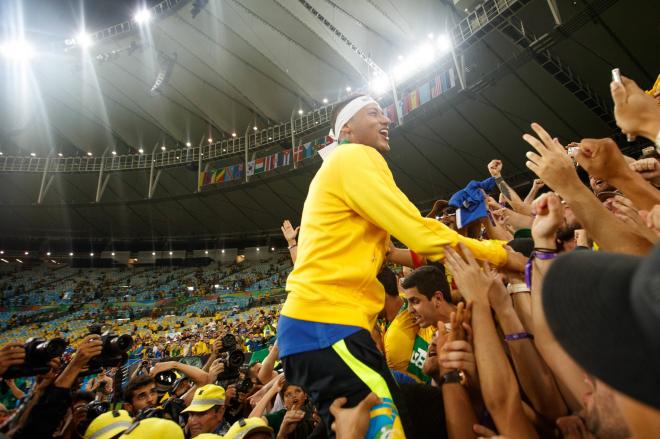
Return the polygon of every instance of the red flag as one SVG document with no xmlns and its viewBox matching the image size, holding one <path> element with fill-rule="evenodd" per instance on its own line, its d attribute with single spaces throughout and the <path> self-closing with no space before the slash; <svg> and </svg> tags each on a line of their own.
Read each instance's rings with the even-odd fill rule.
<svg viewBox="0 0 660 439">
<path fill-rule="evenodd" d="M 294 152 L 293 153 L 294 162 L 296 162 L 301 161 L 303 157 L 302 152 L 303 152 L 303 148 L 302 145 L 298 145 L 293 148 Z"/>
</svg>

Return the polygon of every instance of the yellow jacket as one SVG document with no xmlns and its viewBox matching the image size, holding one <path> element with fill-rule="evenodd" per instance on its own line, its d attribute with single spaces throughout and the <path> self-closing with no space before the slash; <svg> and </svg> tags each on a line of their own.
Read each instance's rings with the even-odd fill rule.
<svg viewBox="0 0 660 439">
<path fill-rule="evenodd" d="M 499 241 L 482 241 L 466 238 L 434 219 L 422 217 L 419 211 L 398 188 L 383 156 L 374 148 L 358 144 L 342 144 L 325 161 L 311 182 L 302 215 L 297 256 L 293 271 L 288 277 L 286 289 L 289 293 L 281 314 L 293 318 L 316 322 L 358 326 L 370 331 L 384 303 L 384 291 L 376 276 L 385 258 L 390 236 L 394 235 L 409 248 L 433 261 L 443 259 L 443 247 L 463 242 L 477 258 L 489 261 L 498 267 L 506 262 L 506 252 Z"/>
</svg>

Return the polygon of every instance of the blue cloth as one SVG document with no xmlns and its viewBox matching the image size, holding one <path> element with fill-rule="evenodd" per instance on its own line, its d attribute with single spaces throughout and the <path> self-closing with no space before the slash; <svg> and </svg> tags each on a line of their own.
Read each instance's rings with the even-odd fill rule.
<svg viewBox="0 0 660 439">
<path fill-rule="evenodd" d="M 278 337 L 277 335 L 280 358 L 299 353 L 323 349 L 331 346 L 338 341 L 347 337 L 361 330 L 362 328 L 355 326 L 314 322 L 296 319 L 280 315 L 279 322 L 277 327 Z"/>
<path fill-rule="evenodd" d="M 475 221 L 488 216 L 488 211 L 486 201 L 481 190 L 488 192 L 494 188 L 495 184 L 495 178 L 491 177 L 482 181 L 470 181 L 466 187 L 452 195 L 449 201 L 449 205 L 457 208 L 457 224 L 458 228 L 462 228 Z"/>
</svg>

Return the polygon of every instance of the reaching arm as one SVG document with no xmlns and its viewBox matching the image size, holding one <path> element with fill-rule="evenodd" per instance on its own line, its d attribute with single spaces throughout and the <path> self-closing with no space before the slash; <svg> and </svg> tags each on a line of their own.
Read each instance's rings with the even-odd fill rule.
<svg viewBox="0 0 660 439">
<path fill-rule="evenodd" d="M 19 400 L 23 398 L 26 394 L 20 389 L 18 387 L 13 379 L 9 379 L 11 380 L 6 380 L 7 385 L 9 388 L 12 394 L 15 398 Z"/>
<path fill-rule="evenodd" d="M 258 373 L 258 378 L 262 384 L 266 384 L 279 376 L 274 370 L 275 364 L 279 358 L 279 353 L 278 344 L 276 340 L 271 349 L 266 357 L 262 363 L 261 367 Z"/>
<path fill-rule="evenodd" d="M 536 197 L 540 189 L 544 187 L 544 182 L 540 179 L 534 179 L 532 186 L 529 192 L 525 198 L 524 203 L 531 206 L 532 203 Z"/>
<path fill-rule="evenodd" d="M 294 229 L 290 221 L 285 219 L 281 228 L 283 234 L 287 242 L 288 247 L 292 261 L 294 265 L 297 258 L 297 241 L 296 239 L 300 228 L 299 226 Z"/>
<path fill-rule="evenodd" d="M 171 369 L 175 369 L 183 373 L 200 387 L 208 384 L 208 373 L 197 367 L 174 361 L 157 363 L 151 370 L 151 375 L 154 376 L 160 372 Z"/>
<path fill-rule="evenodd" d="M 530 206 L 525 204 L 515 190 L 508 185 L 501 175 L 502 167 L 502 162 L 499 160 L 492 160 L 488 165 L 488 169 L 492 177 L 495 177 L 495 182 L 500 192 L 511 206 L 514 211 L 525 214 L 528 214 L 530 210 Z"/>
<path fill-rule="evenodd" d="M 280 375 L 277 379 L 273 380 L 267 384 L 268 387 L 263 396 L 255 406 L 251 412 L 250 411 L 249 417 L 259 417 L 264 416 L 267 409 L 270 405 L 272 400 L 278 393 L 281 389 L 285 381 L 284 375 Z"/>
</svg>

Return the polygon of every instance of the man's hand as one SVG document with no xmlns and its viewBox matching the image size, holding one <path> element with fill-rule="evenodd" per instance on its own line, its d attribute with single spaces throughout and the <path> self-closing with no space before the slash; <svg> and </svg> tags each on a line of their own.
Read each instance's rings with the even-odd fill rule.
<svg viewBox="0 0 660 439">
<path fill-rule="evenodd" d="M 540 179 L 534 179 L 533 181 L 533 185 L 534 189 L 539 190 L 545 186 L 545 183 Z"/>
<path fill-rule="evenodd" d="M 643 178 L 656 186 L 660 184 L 660 162 L 655 158 L 651 157 L 649 158 L 641 159 L 636 161 L 629 164 L 630 169 L 640 174 Z"/>
<path fill-rule="evenodd" d="M 446 263 L 461 294 L 467 301 L 483 302 L 487 302 L 488 298 L 488 291 L 497 280 L 496 278 L 485 273 L 475 259 L 470 251 L 460 242 L 458 248 L 465 257 L 465 259 L 454 250 L 449 247 L 445 247 Z M 487 263 L 484 264 L 485 269 L 489 269 Z"/>
<path fill-rule="evenodd" d="M 303 420 L 305 416 L 305 412 L 301 410 L 299 405 L 295 405 L 289 410 L 287 410 L 283 420 L 277 438 L 285 438 L 294 431 L 299 423 Z"/>
<path fill-rule="evenodd" d="M 225 395 L 226 405 L 233 399 L 237 397 L 237 391 L 235 385 L 232 384 L 227 387 Z"/>
<path fill-rule="evenodd" d="M 492 160 L 488 165 L 488 170 L 491 176 L 496 177 L 500 177 L 503 166 L 501 160 Z"/>
<path fill-rule="evenodd" d="M 103 345 L 100 336 L 94 334 L 90 334 L 83 339 L 76 350 L 75 354 L 70 362 L 78 368 L 82 369 L 86 367 L 89 361 L 93 358 L 101 354 Z"/>
<path fill-rule="evenodd" d="M 300 225 L 294 229 L 290 221 L 289 220 L 285 220 L 282 225 L 281 230 L 288 244 L 292 245 L 296 242 L 296 238 L 298 234 L 300 227 Z"/>
<path fill-rule="evenodd" d="M 172 361 L 167 361 L 165 362 L 161 362 L 157 363 L 151 368 L 150 373 L 151 376 L 154 376 L 160 373 L 174 368 L 176 362 Z"/>
<path fill-rule="evenodd" d="M 336 434 L 337 439 L 360 439 L 364 438 L 368 430 L 370 419 L 370 411 L 373 407 L 382 402 L 375 393 L 370 393 L 356 406 L 352 408 L 343 408 L 347 401 L 347 399 L 343 397 L 337 399 L 330 405 L 330 411 L 335 419 L 331 427 Z"/>
<path fill-rule="evenodd" d="M 536 246 L 550 248 L 555 248 L 556 244 L 556 232 L 564 220 L 563 209 L 559 197 L 553 193 L 546 193 L 533 202 L 533 210 L 536 216 L 532 226 L 532 235 Z"/>
<path fill-rule="evenodd" d="M 609 210 L 621 221 L 628 225 L 633 230 L 637 232 L 641 236 L 653 243 L 657 242 L 658 238 L 652 229 L 647 227 L 646 223 L 639 214 L 638 210 L 629 199 L 619 195 L 609 199 L 605 203 Z"/>
<path fill-rule="evenodd" d="M 215 359 L 209 368 L 208 377 L 210 383 L 214 383 L 217 379 L 218 376 L 223 372 L 225 368 L 224 363 L 219 359 Z"/>
<path fill-rule="evenodd" d="M 537 138 L 529 134 L 524 134 L 522 138 L 534 148 L 537 152 L 528 151 L 526 154 L 527 159 L 526 166 L 531 170 L 547 184 L 551 188 L 556 191 L 561 192 L 573 185 L 577 185 L 581 184 L 576 171 L 572 160 L 568 155 L 564 147 L 560 144 L 558 140 L 552 138 L 538 123 L 532 123 L 531 127 L 539 137 Z"/>
<path fill-rule="evenodd" d="M 476 360 L 473 351 L 472 345 L 468 342 L 464 340 L 448 341 L 441 347 L 438 358 L 441 368 L 441 374 L 452 370 L 459 369 L 465 372 L 469 379 L 467 382 L 471 384 L 476 382 L 477 378 Z"/>
<path fill-rule="evenodd" d="M 660 130 L 660 108 L 658 107 L 654 98 L 645 94 L 637 85 L 635 82 L 626 77 L 622 76 L 621 78 L 622 84 L 612 81 L 610 85 L 611 92 L 614 103 L 614 112 L 617 125 L 620 127 L 623 133 L 636 136 L 641 135 L 653 141 Z"/>
<path fill-rule="evenodd" d="M 576 161 L 593 177 L 611 182 L 616 181 L 616 179 L 624 177 L 631 172 L 630 167 L 615 142 L 609 138 L 601 139 L 583 139 L 579 145 L 578 153 L 575 156 Z"/>
<path fill-rule="evenodd" d="M 652 230 L 656 233 L 656 235 L 660 237 L 660 204 L 655 205 L 651 211 L 640 211 L 639 213 L 641 218 L 644 220 L 647 227 Z"/>
<path fill-rule="evenodd" d="M 563 439 L 595 439 L 595 436 L 592 435 L 585 426 L 581 418 L 577 416 L 565 416 L 557 419 L 556 422 L 558 428 L 562 434 Z"/>
<path fill-rule="evenodd" d="M 4 346 L 0 351 L 0 377 L 4 375 L 10 366 L 23 364 L 25 359 L 25 350 L 23 344 L 19 343 L 9 343 Z"/>
</svg>

